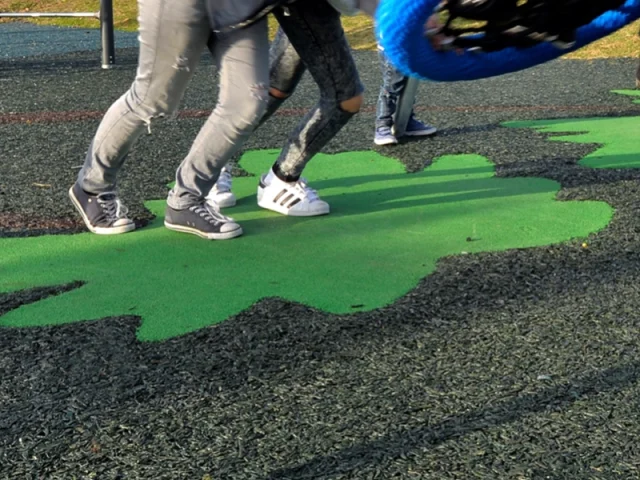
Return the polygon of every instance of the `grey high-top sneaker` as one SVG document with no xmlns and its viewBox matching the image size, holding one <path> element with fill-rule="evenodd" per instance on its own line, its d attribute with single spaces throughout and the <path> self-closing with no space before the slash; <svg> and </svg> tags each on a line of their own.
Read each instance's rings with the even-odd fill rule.
<svg viewBox="0 0 640 480">
<path fill-rule="evenodd" d="M 88 229 L 95 234 L 106 235 L 126 233 L 135 229 L 135 225 L 133 221 L 127 217 L 128 210 L 120 201 L 115 192 L 107 192 L 95 195 L 84 191 L 77 182 L 69 189 L 69 196 L 73 204 L 81 215 Z"/>
<path fill-rule="evenodd" d="M 165 216 L 164 225 L 169 229 L 180 232 L 193 234 L 209 240 L 219 240 L 235 238 L 243 234 L 241 226 L 233 221 L 233 219 L 222 214 L 218 207 L 209 203 L 204 202 L 182 210 L 176 210 L 167 205 Z"/>
</svg>

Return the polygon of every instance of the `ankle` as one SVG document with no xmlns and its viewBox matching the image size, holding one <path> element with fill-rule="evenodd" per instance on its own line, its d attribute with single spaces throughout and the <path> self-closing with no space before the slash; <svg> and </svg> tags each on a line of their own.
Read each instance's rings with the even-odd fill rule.
<svg viewBox="0 0 640 480">
<path fill-rule="evenodd" d="M 291 175 L 286 173 L 282 171 L 279 164 L 275 163 L 269 171 L 265 179 L 265 183 L 268 185 L 276 177 L 282 181 L 288 183 L 295 183 L 299 180 L 300 176 L 298 175 Z"/>
</svg>

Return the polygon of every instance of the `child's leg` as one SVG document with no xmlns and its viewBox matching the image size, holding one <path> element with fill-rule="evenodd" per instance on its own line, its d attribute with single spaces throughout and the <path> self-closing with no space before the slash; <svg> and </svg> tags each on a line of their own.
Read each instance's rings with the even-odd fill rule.
<svg viewBox="0 0 640 480">
<path fill-rule="evenodd" d="M 306 67 L 280 27 L 269 49 L 270 65 L 270 83 L 268 104 L 257 128 L 267 121 L 293 93 L 306 70 Z M 226 208 L 236 205 L 237 200 L 232 190 L 232 169 L 237 164 L 242 152 L 237 152 L 222 170 L 217 182 L 206 197 L 208 201 L 222 208 Z M 213 54 L 215 36 L 212 37 L 209 43 L 209 48 Z"/>
<path fill-rule="evenodd" d="M 282 180 L 289 182 L 297 181 L 308 161 L 328 143 L 360 108 L 363 100 L 363 88 L 340 21 L 340 14 L 326 2 L 298 2 L 289 6 L 289 15 L 285 15 L 281 12 L 276 12 L 277 18 L 290 41 L 320 88 L 320 101 L 305 116 L 289 137 L 274 168 L 274 172 Z"/>
<path fill-rule="evenodd" d="M 392 65 L 382 50 L 378 48 L 383 80 L 377 104 L 376 127 L 374 142 L 378 145 L 388 145 L 397 143 L 397 137 L 402 136 L 416 137 L 421 136 L 430 136 L 438 132 L 435 127 L 423 123 L 415 118 L 413 108 L 415 100 L 415 84 L 408 88 L 410 78 L 405 76 Z M 401 122 L 408 118 L 407 123 L 396 130 L 395 126 L 395 115 L 402 99 L 403 108 L 411 109 L 407 116 L 402 115 Z"/>
<path fill-rule="evenodd" d="M 270 95 L 269 102 L 266 113 L 261 120 L 260 125 L 273 115 L 286 99 L 292 95 L 303 76 L 306 70 L 306 68 L 300 57 L 284 32 L 280 27 L 270 47 Z"/>
<path fill-rule="evenodd" d="M 199 0 L 187 0 L 179 2 L 167 2 L 159 0 L 139 0 L 139 29 L 140 43 L 139 62 L 137 76 L 129 91 L 113 104 L 105 115 L 90 146 L 84 165 L 78 176 L 78 183 L 85 191 L 97 194 L 115 190 L 116 176 L 131 148 L 137 139 L 151 124 L 154 119 L 170 115 L 175 111 L 199 61 L 203 47 L 209 35 L 209 26 L 204 5 Z"/>
<path fill-rule="evenodd" d="M 375 126 L 377 130 L 384 127 L 391 128 L 393 125 L 393 117 L 396 111 L 398 99 L 407 84 L 408 78 L 400 73 L 390 62 L 384 53 L 380 46 L 378 48 L 379 60 L 382 76 L 382 83 L 377 103 L 376 120 Z"/>
<path fill-rule="evenodd" d="M 218 103 L 196 138 L 190 151 L 179 167 L 176 176 L 176 184 L 169 196 L 168 203 L 172 209 L 182 210 L 202 202 L 215 183 L 222 169 L 229 160 L 241 147 L 250 134 L 254 131 L 265 111 L 268 99 L 268 22 L 264 19 L 248 27 L 220 37 L 216 39 L 215 53 L 220 73 L 220 90 Z"/>
<path fill-rule="evenodd" d="M 261 179 L 258 191 L 258 204 L 263 207 L 286 215 L 303 216 L 323 215 L 329 213 L 330 207 L 305 182 L 300 180 L 300 176 L 308 161 L 325 146 L 360 108 L 363 100 L 363 88 L 341 25 L 339 13 L 326 2 L 299 2 L 289 6 L 289 15 L 284 15 L 282 11 L 275 12 L 283 30 L 320 88 L 320 100 L 302 120 L 287 140 L 278 159 L 268 174 Z"/>
<path fill-rule="evenodd" d="M 154 119 L 170 115 L 176 110 L 199 59 L 210 29 L 204 5 L 201 0 L 187 0 L 180 2 L 167 2 L 163 0 L 139 0 L 139 26 L 140 49 L 137 75 L 130 89 L 110 107 L 100 124 L 89 148 L 83 167 L 69 193 L 70 199 L 81 215 L 88 229 L 95 234 L 120 234 L 133 230 L 136 224 L 127 217 L 127 210 L 121 203 L 116 193 L 116 177 L 134 143 L 146 128 L 150 128 Z"/>
</svg>

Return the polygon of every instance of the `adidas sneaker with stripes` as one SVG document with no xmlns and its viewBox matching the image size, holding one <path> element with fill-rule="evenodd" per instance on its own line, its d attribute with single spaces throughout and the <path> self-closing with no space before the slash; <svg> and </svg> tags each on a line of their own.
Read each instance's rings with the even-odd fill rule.
<svg viewBox="0 0 640 480">
<path fill-rule="evenodd" d="M 257 195 L 259 206 L 288 216 L 312 216 L 325 215 L 330 213 L 330 209 L 329 204 L 321 199 L 315 190 L 309 187 L 305 179 L 302 178 L 295 182 L 286 182 L 274 175 L 263 175 L 259 183 Z M 266 182 L 270 176 L 269 183 Z"/>
</svg>

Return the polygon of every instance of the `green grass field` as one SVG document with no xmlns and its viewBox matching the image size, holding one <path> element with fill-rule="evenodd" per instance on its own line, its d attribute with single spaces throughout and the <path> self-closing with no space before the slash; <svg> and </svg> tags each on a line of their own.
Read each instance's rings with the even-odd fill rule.
<svg viewBox="0 0 640 480">
<path fill-rule="evenodd" d="M 606 38 L 592 44 L 567 56 L 569 58 L 592 59 L 599 58 L 630 57 L 637 57 L 640 50 L 640 40 L 637 34 L 640 23 L 636 22 Z M 0 12 L 25 12 L 29 11 L 49 12 L 98 11 L 100 0 L 0 0 Z M 353 49 L 364 50 L 376 48 L 370 18 L 364 16 L 344 17 L 343 23 Z M 117 29 L 132 31 L 137 29 L 137 4 L 135 0 L 114 0 L 114 8 L 115 24 Z M 38 23 L 45 24 L 86 27 L 96 26 L 95 20 L 87 19 L 42 19 L 33 21 Z M 271 21 L 272 33 L 275 29 L 275 22 Z"/>
</svg>

